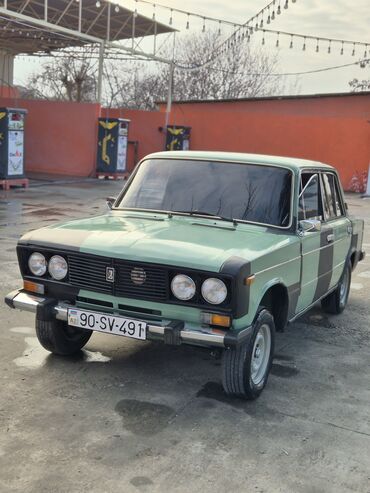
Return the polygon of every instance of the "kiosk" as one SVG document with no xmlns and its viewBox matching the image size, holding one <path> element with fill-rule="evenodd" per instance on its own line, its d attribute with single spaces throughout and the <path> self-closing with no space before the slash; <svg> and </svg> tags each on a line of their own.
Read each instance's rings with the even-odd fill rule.
<svg viewBox="0 0 370 493">
<path fill-rule="evenodd" d="M 127 158 L 128 136 L 128 132 L 130 120 L 119 118 L 98 118 L 98 138 L 97 161 L 96 176 L 107 178 L 111 177 L 115 179 L 127 176 Z"/>
<path fill-rule="evenodd" d="M 23 109 L 7 108 L 0 108 L 0 184 L 6 191 L 12 186 L 19 186 L 28 187 L 28 180 L 25 176 L 24 155 L 24 134 L 25 118 L 27 111 Z"/>
</svg>

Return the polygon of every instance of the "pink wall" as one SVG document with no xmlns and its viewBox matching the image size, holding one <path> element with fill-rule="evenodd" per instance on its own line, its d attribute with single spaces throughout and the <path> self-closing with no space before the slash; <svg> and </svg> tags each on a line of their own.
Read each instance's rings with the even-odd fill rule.
<svg viewBox="0 0 370 493">
<path fill-rule="evenodd" d="M 0 106 L 17 107 L 27 109 L 25 143 L 25 153 L 26 171 L 61 174 L 79 176 L 90 176 L 95 171 L 97 138 L 97 120 L 100 110 L 100 104 L 90 104 L 34 100 L 10 99 L 0 98 Z"/>
<path fill-rule="evenodd" d="M 339 171 L 345 188 L 349 189 L 352 180 L 355 175 L 367 172 L 370 159 L 370 94 L 329 97 L 315 97 L 284 99 L 269 99 L 227 102 L 178 103 L 173 105 L 170 123 L 188 125 L 192 127 L 191 142 L 191 149 L 204 150 L 236 151 L 296 157 L 321 161 L 335 166 Z"/>
</svg>

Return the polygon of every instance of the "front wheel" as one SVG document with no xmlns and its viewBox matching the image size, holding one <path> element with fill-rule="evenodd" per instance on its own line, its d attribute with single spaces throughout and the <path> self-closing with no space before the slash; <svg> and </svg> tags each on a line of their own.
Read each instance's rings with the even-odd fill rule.
<svg viewBox="0 0 370 493">
<path fill-rule="evenodd" d="M 246 342 L 234 348 L 226 349 L 223 354 L 222 363 L 222 383 L 226 394 L 239 397 L 250 400 L 255 399 L 260 395 L 266 385 L 273 359 L 275 339 L 275 326 L 273 317 L 268 310 L 264 309 L 260 311 L 256 321 L 255 321 L 250 339 Z"/>
<path fill-rule="evenodd" d="M 326 297 L 322 299 L 321 304 L 324 311 L 331 314 L 338 314 L 342 313 L 345 308 L 347 303 L 350 290 L 351 278 L 351 273 L 352 271 L 350 262 L 348 262 L 345 267 L 342 276 L 338 285 L 336 289 Z"/>
<path fill-rule="evenodd" d="M 36 335 L 41 345 L 47 350 L 58 355 L 70 355 L 80 351 L 90 338 L 92 333 L 91 331 L 70 326 L 65 322 L 59 320 L 45 321 L 36 318 Z"/>
</svg>

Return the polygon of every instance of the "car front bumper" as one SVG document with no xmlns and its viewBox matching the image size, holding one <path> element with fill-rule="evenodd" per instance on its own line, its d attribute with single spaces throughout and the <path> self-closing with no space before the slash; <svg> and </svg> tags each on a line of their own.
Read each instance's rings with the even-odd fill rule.
<svg viewBox="0 0 370 493">
<path fill-rule="evenodd" d="M 184 322 L 175 320 L 167 322 L 163 325 L 144 320 L 147 324 L 147 339 L 162 340 L 167 344 L 172 345 L 176 345 L 187 344 L 213 348 L 215 347 L 224 348 L 236 346 L 249 339 L 252 331 L 252 327 L 248 327 L 239 331 L 215 329 L 208 327 L 200 327 L 195 330 L 186 328 Z M 57 301 L 57 300 L 31 294 L 23 290 L 14 290 L 5 297 L 5 301 L 8 306 L 14 309 L 18 309 L 35 313 L 37 317 L 43 320 L 51 320 L 55 319 L 67 322 L 68 318 L 68 309 L 74 307 L 74 305 Z M 121 312 L 119 315 L 124 316 Z"/>
</svg>

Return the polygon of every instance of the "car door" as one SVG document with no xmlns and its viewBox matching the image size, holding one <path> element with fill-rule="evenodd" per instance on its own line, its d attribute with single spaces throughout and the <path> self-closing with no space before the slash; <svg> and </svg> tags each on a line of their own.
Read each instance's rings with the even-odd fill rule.
<svg viewBox="0 0 370 493">
<path fill-rule="evenodd" d="M 324 209 L 325 227 L 328 233 L 326 238 L 331 244 L 331 252 L 330 259 L 332 266 L 332 273 L 329 285 L 329 289 L 337 285 L 343 272 L 344 266 L 347 259 L 351 241 L 352 226 L 350 221 L 346 216 L 345 207 L 340 185 L 337 175 L 332 172 L 321 173 L 323 204 Z M 321 285 L 318 290 L 321 297 L 325 293 L 326 285 Z"/>
<path fill-rule="evenodd" d="M 312 304 L 317 297 L 317 292 L 318 276 L 321 275 L 322 281 L 331 275 L 331 269 L 330 262 L 323 261 L 330 256 L 330 243 L 325 243 L 327 235 L 331 233 L 326 227 L 324 221 L 323 205 L 321 187 L 321 179 L 319 171 L 302 171 L 300 179 L 300 185 L 298 211 L 298 220 L 316 220 L 321 221 L 321 230 L 300 231 L 301 247 L 301 286 L 296 309 L 296 314 L 302 311 Z"/>
</svg>

